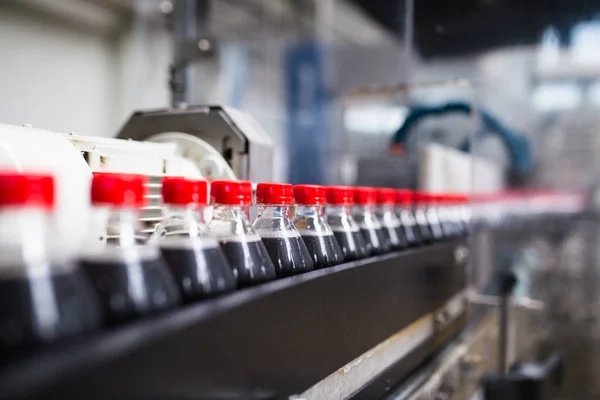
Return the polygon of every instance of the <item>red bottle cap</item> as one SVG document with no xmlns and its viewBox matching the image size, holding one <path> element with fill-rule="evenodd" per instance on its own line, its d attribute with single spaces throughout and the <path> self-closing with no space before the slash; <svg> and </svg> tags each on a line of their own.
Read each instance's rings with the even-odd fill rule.
<svg viewBox="0 0 600 400">
<path fill-rule="evenodd" d="M 290 205 L 293 203 L 293 190 L 291 184 L 279 183 L 258 183 L 256 190 L 256 200 L 257 204 Z"/>
<path fill-rule="evenodd" d="M 395 204 L 396 202 L 396 192 L 394 189 L 386 188 L 382 188 L 377 190 L 377 203 L 380 204 Z"/>
<path fill-rule="evenodd" d="M 54 205 L 54 181 L 53 177 L 49 175 L 25 174 L 14 172 L 8 172 L 6 173 L 0 173 L 0 207 L 13 206 L 33 206 L 48 209 L 52 209 Z"/>
<path fill-rule="evenodd" d="M 412 206 L 414 204 L 415 200 L 415 194 L 416 193 L 411 190 L 407 189 L 397 189 L 396 192 L 396 203 L 400 205 L 408 206 Z"/>
<path fill-rule="evenodd" d="M 132 174 L 119 174 L 115 173 L 95 172 L 92 180 L 91 195 L 92 204 L 97 205 L 110 205 L 123 207 L 142 208 L 146 203 L 146 185 L 148 181 L 148 176 Z"/>
<path fill-rule="evenodd" d="M 444 204 L 451 205 L 460 204 L 461 202 L 461 195 L 458 194 L 448 193 L 444 195 L 443 196 L 442 201 Z"/>
<path fill-rule="evenodd" d="M 354 203 L 354 188 L 345 186 L 331 186 L 326 188 L 326 199 L 328 204 L 337 205 L 350 205 Z"/>
<path fill-rule="evenodd" d="M 182 177 L 165 177 L 162 181 L 162 188 L 161 190 L 164 204 L 181 205 L 195 204 L 202 205 L 206 205 L 208 202 L 207 196 L 208 192 L 208 185 L 207 181 L 190 179 Z"/>
<path fill-rule="evenodd" d="M 354 190 L 354 199 L 356 204 L 363 205 L 368 205 L 375 204 L 377 199 L 377 189 L 370 187 L 356 187 Z"/>
<path fill-rule="evenodd" d="M 415 199 L 415 203 L 420 204 L 431 204 L 433 199 L 433 197 L 430 193 L 422 191 L 415 191 L 414 193 Z"/>
<path fill-rule="evenodd" d="M 252 205 L 252 187 L 251 182 L 247 181 L 220 180 L 211 182 L 211 203 L 230 205 Z"/>
<path fill-rule="evenodd" d="M 296 204 L 307 205 L 320 205 L 325 204 L 326 200 L 326 189 L 324 186 L 314 185 L 295 185 L 293 188 L 294 197 Z"/>
</svg>

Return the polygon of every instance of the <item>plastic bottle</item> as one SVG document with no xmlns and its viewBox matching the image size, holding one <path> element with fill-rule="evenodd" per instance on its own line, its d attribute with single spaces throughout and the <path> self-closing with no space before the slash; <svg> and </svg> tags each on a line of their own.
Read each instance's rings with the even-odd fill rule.
<svg viewBox="0 0 600 400">
<path fill-rule="evenodd" d="M 298 231 L 290 219 L 290 208 L 293 202 L 293 190 L 291 184 L 271 183 L 258 183 L 256 190 L 256 202 L 258 206 L 258 214 L 253 226 L 261 238 L 276 269 L 277 277 L 285 277 L 314 270 L 312 258 Z"/>
<path fill-rule="evenodd" d="M 459 195 L 458 201 L 459 203 L 459 214 L 465 228 L 466 233 L 468 233 L 471 222 L 472 214 L 472 207 L 469 201 L 469 197 L 466 195 Z"/>
<path fill-rule="evenodd" d="M 236 283 L 231 267 L 216 238 L 203 235 L 206 225 L 204 219 L 204 209 L 207 205 L 208 199 L 208 183 L 204 181 L 193 180 L 179 177 L 167 177 L 162 180 L 162 192 L 163 202 L 166 206 L 165 217 L 158 226 L 155 234 L 160 240 L 159 245 L 163 256 L 186 302 L 214 296 L 234 290 Z"/>
<path fill-rule="evenodd" d="M 415 217 L 415 196 L 414 192 L 408 189 L 396 189 L 396 214 L 397 214 L 402 226 L 406 240 L 408 246 L 416 246 L 422 243 L 420 228 Z"/>
<path fill-rule="evenodd" d="M 447 213 L 452 224 L 455 232 L 455 236 L 460 237 L 466 235 L 468 227 L 463 218 L 461 214 L 465 196 L 461 194 L 450 194 L 446 196 L 447 208 Z"/>
<path fill-rule="evenodd" d="M 364 238 L 350 211 L 350 207 L 354 204 L 354 189 L 350 187 L 340 186 L 332 186 L 326 188 L 326 195 L 327 205 L 325 209 L 326 220 L 331 228 L 344 256 L 344 262 L 352 261 L 364 258 L 369 256 L 369 252 Z"/>
<path fill-rule="evenodd" d="M 138 175 L 103 173 L 95 173 L 92 182 L 91 198 L 96 218 L 106 221 L 107 231 L 107 240 L 105 248 L 83 255 L 80 264 L 92 283 L 100 299 L 103 310 L 110 323 L 118 323 L 172 308 L 180 302 L 179 291 L 157 246 L 140 245 L 137 237 L 139 212 L 146 202 L 145 189 L 147 177 Z"/>
<path fill-rule="evenodd" d="M 431 233 L 431 240 L 435 242 L 435 241 L 439 241 L 444 239 L 444 232 L 441 225 L 438 212 L 439 202 L 438 196 L 432 193 L 425 193 L 421 192 L 420 197 L 422 203 L 424 207 L 426 219 L 428 225 Z"/>
<path fill-rule="evenodd" d="M 375 214 L 375 208 L 377 197 L 377 190 L 370 187 L 356 187 L 354 190 L 354 195 L 355 204 L 353 208 L 353 216 L 359 228 L 365 239 L 369 253 L 373 255 L 383 254 L 391 250 L 391 244 L 387 239 L 381 224 Z"/>
<path fill-rule="evenodd" d="M 407 246 L 407 242 L 404 230 L 400 221 L 394 210 L 396 202 L 396 193 L 395 189 L 383 188 L 377 191 L 377 208 L 376 215 L 382 226 L 382 231 L 385 237 L 385 241 L 389 244 L 391 250 L 399 250 L 404 248 Z"/>
<path fill-rule="evenodd" d="M 445 194 L 432 195 L 435 201 L 435 206 L 437 211 L 437 215 L 442 232 L 444 238 L 452 238 L 458 235 L 457 227 L 452 219 L 453 218 L 451 210 L 452 204 L 452 196 Z"/>
<path fill-rule="evenodd" d="M 260 237 L 251 225 L 249 218 L 249 207 L 252 203 L 252 187 L 249 181 L 212 181 L 211 186 L 211 198 L 214 206 L 212 219 L 206 230 L 207 235 L 217 238 L 232 268 L 238 287 L 247 287 L 275 279 L 276 275 L 275 268 L 267 251 Z"/>
<path fill-rule="evenodd" d="M 310 185 L 295 185 L 293 189 L 295 203 L 294 214 L 292 221 L 298 230 L 304 242 L 313 261 L 314 269 L 324 268 L 339 264 L 343 262 L 344 256 L 331 228 L 324 218 L 324 205 L 326 201 L 326 190 L 324 186 Z"/>
<path fill-rule="evenodd" d="M 44 344 L 71 337 L 96 328 L 100 323 L 100 315 L 94 293 L 83 275 L 68 260 L 50 256 L 47 239 L 50 228 L 50 220 L 54 207 L 54 182 L 51 176 L 31 174 L 0 173 L 0 359 L 6 359 Z"/>
</svg>

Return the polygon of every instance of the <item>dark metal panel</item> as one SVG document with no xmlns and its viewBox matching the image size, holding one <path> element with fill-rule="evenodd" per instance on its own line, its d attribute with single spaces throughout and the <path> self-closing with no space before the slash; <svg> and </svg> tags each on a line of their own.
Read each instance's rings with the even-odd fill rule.
<svg viewBox="0 0 600 400">
<path fill-rule="evenodd" d="M 432 312 L 466 286 L 465 266 L 455 264 L 454 253 L 459 241 L 444 243 L 368 259 L 277 281 L 217 299 L 192 305 L 171 313 L 133 323 L 64 349 L 54 349 L 0 372 L 0 399 L 17 394 L 25 398 L 76 396 L 80 398 L 121 398 L 125 397 L 164 398 L 252 398 L 251 393 L 267 398 L 271 395 L 280 398 L 303 391 L 347 363 L 426 314 Z"/>
</svg>

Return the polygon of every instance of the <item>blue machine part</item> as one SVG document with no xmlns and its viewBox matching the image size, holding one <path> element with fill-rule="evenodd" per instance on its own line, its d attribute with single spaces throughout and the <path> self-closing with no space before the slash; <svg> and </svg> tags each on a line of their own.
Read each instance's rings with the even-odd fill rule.
<svg viewBox="0 0 600 400">
<path fill-rule="evenodd" d="M 511 171 L 521 176 L 525 176 L 532 172 L 534 163 L 530 147 L 526 138 L 504 125 L 496 118 L 488 112 L 484 110 L 477 110 L 482 123 L 482 128 L 476 134 L 476 138 L 480 138 L 490 134 L 496 134 L 501 139 L 507 150 L 510 156 L 511 162 Z M 471 114 L 474 110 L 468 102 L 456 101 L 437 106 L 417 106 L 413 107 L 402 125 L 395 133 L 391 144 L 402 144 L 406 143 L 412 127 L 416 125 L 422 118 L 453 113 Z M 461 151 L 469 151 L 470 147 L 470 140 L 466 139 L 460 147 Z"/>
<path fill-rule="evenodd" d="M 325 145 L 328 140 L 328 131 L 325 125 L 325 105 L 326 101 L 324 67 L 324 48 L 316 42 L 293 43 L 286 49 L 285 60 L 285 79 L 287 118 L 287 146 L 289 159 L 288 172 L 288 182 L 295 184 L 301 183 L 324 184 L 326 179 L 325 172 Z"/>
</svg>

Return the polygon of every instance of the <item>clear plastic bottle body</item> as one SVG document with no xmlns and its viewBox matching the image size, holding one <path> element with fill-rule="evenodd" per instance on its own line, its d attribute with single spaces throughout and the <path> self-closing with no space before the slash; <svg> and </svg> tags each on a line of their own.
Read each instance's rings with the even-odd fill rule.
<svg viewBox="0 0 600 400">
<path fill-rule="evenodd" d="M 382 226 L 375 214 L 374 205 L 367 204 L 363 205 L 355 205 L 353 208 L 353 216 L 365 240 L 369 254 L 374 255 L 383 254 L 391 250 L 391 244 L 387 239 Z"/>
<path fill-rule="evenodd" d="M 261 238 L 250 224 L 248 206 L 242 205 L 214 204 L 213 217 L 206 230 L 206 235 L 217 238 L 231 266 L 238 287 L 246 287 L 251 286 L 275 279 L 276 275 L 275 268 Z"/>
<path fill-rule="evenodd" d="M 258 210 L 258 214 L 253 226 L 256 231 L 261 238 L 274 265 L 278 277 L 284 277 L 298 274 L 310 271 L 314 269 L 312 258 L 305 244 L 290 218 L 290 205 L 259 205 Z"/>
<path fill-rule="evenodd" d="M 453 228 L 453 237 L 461 237 L 465 235 L 467 231 L 467 227 L 462 218 L 461 213 L 461 204 L 454 199 L 452 199 L 447 206 L 447 211 L 448 219 L 450 223 Z"/>
<path fill-rule="evenodd" d="M 441 224 L 438 212 L 438 205 L 433 201 L 428 201 L 428 203 L 418 207 L 423 207 L 426 221 L 431 233 L 431 241 L 439 241 L 443 239 L 445 235 Z"/>
<path fill-rule="evenodd" d="M 430 224 L 428 214 L 428 206 L 423 203 L 419 203 L 415 205 L 414 212 L 414 216 L 415 220 L 421 240 L 425 243 L 429 243 L 435 240 Z"/>
<path fill-rule="evenodd" d="M 383 233 L 387 242 L 391 250 L 399 250 L 405 248 L 407 245 L 407 240 L 406 235 L 400 220 L 395 213 L 394 206 L 393 204 L 380 204 L 376 210 L 376 215 L 381 224 Z"/>
<path fill-rule="evenodd" d="M 324 218 L 324 207 L 321 205 L 295 205 L 294 216 L 292 222 L 298 230 L 312 258 L 314 267 L 316 269 L 324 268 L 340 264 L 344 261 L 344 256 L 331 228 Z"/>
<path fill-rule="evenodd" d="M 48 210 L 38 207 L 19 207 L 0 207 L 0 298 L 0 352 L 5 360 L 29 351 L 41 345 L 72 337 L 97 328 L 101 322 L 97 301 L 89 284 L 77 268 L 68 260 L 51 255 L 47 239 L 50 218 Z"/>
<path fill-rule="evenodd" d="M 358 226 L 350 213 L 350 209 L 349 205 L 335 205 L 331 204 L 326 206 L 325 210 L 327 223 L 329 224 L 340 247 L 344 256 L 344 261 L 353 261 L 368 257 L 369 253 L 365 240 Z"/>
<path fill-rule="evenodd" d="M 455 227 L 451 217 L 450 206 L 444 201 L 439 201 L 435 206 L 437 213 L 439 224 L 444 238 L 451 238 L 456 236 L 456 227 Z"/>
<path fill-rule="evenodd" d="M 216 238 L 203 235 L 205 228 L 203 207 L 193 204 L 189 205 L 176 205 L 168 206 L 165 212 L 165 217 L 157 227 L 155 235 L 162 254 L 178 286 L 184 300 L 188 302 L 219 295 L 234 290 L 237 285 L 231 267 Z"/>
<path fill-rule="evenodd" d="M 399 219 L 405 236 L 407 245 L 410 246 L 414 246 L 418 245 L 422 242 L 421 233 L 418 225 L 416 220 L 415 213 L 412 206 L 409 204 L 403 204 L 396 206 L 395 212 Z"/>
<path fill-rule="evenodd" d="M 98 206 L 93 209 L 99 219 L 107 219 L 107 239 L 105 248 L 85 254 L 81 257 L 80 264 L 92 283 L 100 299 L 105 316 L 111 324 L 118 323 L 171 308 L 180 303 L 180 295 L 176 285 L 158 248 L 150 245 L 141 245 L 136 232 L 140 232 L 138 219 L 139 213 L 137 209 L 128 207 Z"/>
<path fill-rule="evenodd" d="M 472 208 L 471 204 L 468 204 L 467 200 L 463 200 L 461 204 L 459 206 L 459 214 L 467 232 L 471 223 L 472 213 Z"/>
</svg>

